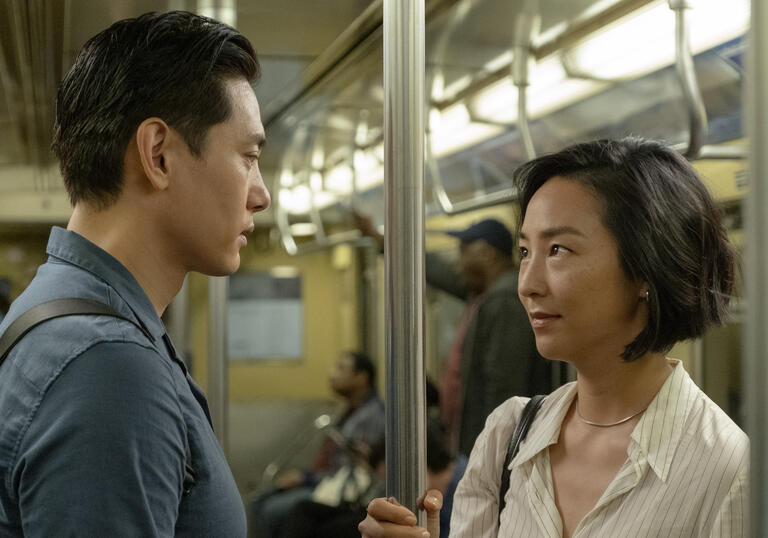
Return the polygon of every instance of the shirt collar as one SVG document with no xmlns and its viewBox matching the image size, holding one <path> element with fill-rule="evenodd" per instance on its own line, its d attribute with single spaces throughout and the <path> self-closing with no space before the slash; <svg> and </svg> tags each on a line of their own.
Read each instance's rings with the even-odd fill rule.
<svg viewBox="0 0 768 538">
<path fill-rule="evenodd" d="M 636 462 L 642 454 L 661 481 L 666 481 L 675 453 L 679 445 L 685 423 L 692 408 L 696 394 L 695 386 L 679 360 L 669 359 L 674 364 L 674 370 L 668 377 L 632 432 L 630 446 L 628 450 L 629 457 Z"/>
<path fill-rule="evenodd" d="M 51 256 L 86 270 L 98 278 L 108 283 L 125 302 L 136 317 L 140 324 L 144 326 L 155 339 L 165 334 L 165 328 L 153 305 L 130 271 L 109 253 L 75 232 L 58 227 L 53 227 L 49 239 L 46 252 Z"/>
<path fill-rule="evenodd" d="M 517 455 L 512 461 L 509 467 L 511 469 L 524 463 L 531 459 L 547 447 L 554 444 L 558 441 L 563 420 L 576 394 L 576 382 L 571 382 L 559 388 L 546 397 L 531 427 L 525 440 L 521 445 Z"/>
<path fill-rule="evenodd" d="M 685 422 L 692 407 L 695 395 L 695 386 L 678 359 L 669 359 L 675 366 L 673 372 L 668 377 L 632 432 L 628 454 L 631 459 L 638 460 L 641 453 L 662 482 L 666 480 L 676 450 L 679 445 Z M 525 440 L 521 445 L 518 454 L 512 461 L 509 469 L 521 465 L 558 441 L 563 420 L 576 394 L 576 383 L 572 382 L 561 387 L 549 395 L 544 402 Z"/>
</svg>

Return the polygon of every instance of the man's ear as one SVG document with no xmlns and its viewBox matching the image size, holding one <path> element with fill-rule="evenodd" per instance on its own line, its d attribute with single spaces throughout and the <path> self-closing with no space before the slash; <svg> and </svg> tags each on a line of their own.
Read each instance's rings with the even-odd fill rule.
<svg viewBox="0 0 768 538">
<path fill-rule="evenodd" d="M 170 182 L 167 155 L 173 134 L 171 128 L 161 119 L 154 117 L 144 120 L 139 126 L 136 133 L 137 148 L 142 168 L 147 178 L 153 187 L 158 190 L 165 190 Z"/>
</svg>

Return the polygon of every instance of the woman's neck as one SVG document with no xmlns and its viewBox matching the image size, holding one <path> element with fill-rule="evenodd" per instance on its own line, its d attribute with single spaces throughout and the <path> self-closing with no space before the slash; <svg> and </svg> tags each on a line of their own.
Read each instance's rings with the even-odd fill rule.
<svg viewBox="0 0 768 538">
<path fill-rule="evenodd" d="M 644 409 L 648 406 L 673 370 L 674 366 L 662 353 L 651 353 L 631 362 L 626 362 L 619 358 L 606 362 L 578 368 L 577 387 L 579 413 L 585 418 L 591 421 L 608 424 L 624 418 Z"/>
</svg>

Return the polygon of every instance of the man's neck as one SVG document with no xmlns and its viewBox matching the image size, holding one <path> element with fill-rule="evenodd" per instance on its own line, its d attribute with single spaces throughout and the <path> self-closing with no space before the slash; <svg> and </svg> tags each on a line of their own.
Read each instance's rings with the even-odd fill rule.
<svg viewBox="0 0 768 538">
<path fill-rule="evenodd" d="M 147 219 L 131 214 L 117 204 L 103 210 L 95 210 L 78 203 L 66 228 L 77 233 L 109 253 L 128 269 L 137 281 L 153 305 L 159 317 L 181 288 L 185 274 L 184 270 L 167 260 L 166 254 L 155 241 L 157 231 L 153 229 L 151 222 Z"/>
<path fill-rule="evenodd" d="M 493 284 L 500 277 L 506 272 L 511 269 L 511 265 L 499 263 L 495 263 L 490 265 L 486 268 L 483 288 L 482 293 L 485 293 Z"/>
<path fill-rule="evenodd" d="M 368 387 L 360 387 L 352 392 L 348 398 L 348 409 L 356 409 L 360 407 L 369 399 L 372 389 Z"/>
</svg>

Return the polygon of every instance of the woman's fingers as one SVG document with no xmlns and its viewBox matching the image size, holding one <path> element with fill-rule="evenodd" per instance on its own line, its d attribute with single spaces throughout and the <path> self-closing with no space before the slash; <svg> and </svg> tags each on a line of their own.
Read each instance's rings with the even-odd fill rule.
<svg viewBox="0 0 768 538">
<path fill-rule="evenodd" d="M 381 498 L 374 499 L 368 506 L 368 516 L 357 526 L 363 538 L 429 538 L 430 534 L 426 529 L 416 526 L 417 518 L 412 512 L 403 506 L 395 499 L 391 497 L 387 499 Z M 431 536 L 439 537 L 439 526 L 437 533 Z"/>
<path fill-rule="evenodd" d="M 442 507 L 442 493 L 435 489 L 427 491 L 419 500 L 419 507 L 425 510 L 427 515 L 427 529 L 431 536 L 437 538 L 440 534 L 440 511 Z"/>
<path fill-rule="evenodd" d="M 412 512 L 405 507 L 401 505 L 391 496 L 389 499 L 379 498 L 372 500 L 367 509 L 369 516 L 380 522 L 388 522 L 400 525 L 407 525 L 411 526 L 417 524 L 417 518 Z"/>
<path fill-rule="evenodd" d="M 369 515 L 357 526 L 362 538 L 429 538 L 430 534 L 426 529 L 417 526 L 401 525 L 388 522 L 377 521 Z M 433 535 L 436 537 L 440 535 Z"/>
</svg>

